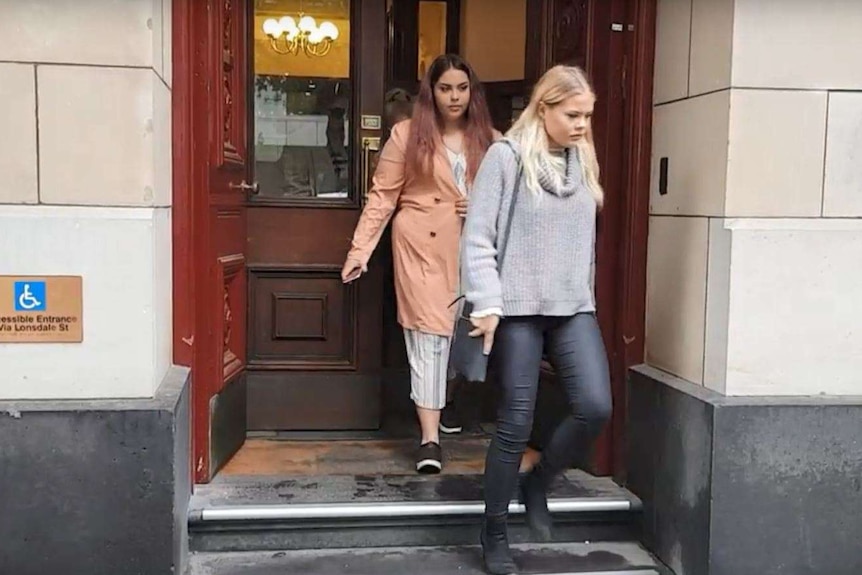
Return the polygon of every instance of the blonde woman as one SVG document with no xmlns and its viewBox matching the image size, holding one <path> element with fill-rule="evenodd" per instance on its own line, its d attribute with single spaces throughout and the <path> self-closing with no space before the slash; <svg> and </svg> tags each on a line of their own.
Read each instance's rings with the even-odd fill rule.
<svg viewBox="0 0 862 575">
<path fill-rule="evenodd" d="M 558 65 L 547 72 L 536 85 L 528 107 L 503 140 L 490 146 L 477 174 L 464 230 L 462 263 L 468 301 L 473 304 L 471 336 L 484 338 L 485 354 L 494 348 L 502 394 L 496 432 L 487 454 L 485 472 L 485 517 L 481 538 L 486 569 L 493 574 L 508 574 L 517 571 L 508 548 L 506 523 L 509 500 L 517 488 L 527 510 L 527 521 L 535 537 L 546 541 L 552 536 L 546 493 L 555 476 L 583 460 L 612 412 L 607 358 L 596 316 L 592 284 L 597 211 L 604 199 L 591 129 L 595 95 L 582 69 Z M 557 426 L 533 469 L 519 478 L 519 464 L 531 431 L 543 349 L 545 349 L 570 402 L 570 415 Z M 498 260 L 498 247 L 505 245 L 503 260 Z M 507 222 L 513 201 L 511 225 Z"/>
</svg>

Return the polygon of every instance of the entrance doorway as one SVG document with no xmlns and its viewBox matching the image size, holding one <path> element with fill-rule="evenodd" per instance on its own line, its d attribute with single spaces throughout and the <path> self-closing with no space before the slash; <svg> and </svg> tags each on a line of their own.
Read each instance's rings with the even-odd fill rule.
<svg viewBox="0 0 862 575">
<path fill-rule="evenodd" d="M 597 450 L 594 471 L 609 475 L 622 438 L 625 368 L 639 357 L 627 346 L 638 345 L 638 307 L 625 299 L 639 296 L 642 271 L 635 242 L 641 234 L 633 193 L 642 180 L 643 159 L 632 151 L 643 147 L 643 116 L 636 131 L 625 123 L 639 109 L 625 99 L 625 91 L 634 85 L 642 96 L 646 89 L 625 74 L 634 64 L 624 58 L 631 44 L 618 24 L 638 16 L 640 1 L 628 0 L 182 0 L 175 5 L 175 24 L 190 33 L 174 46 L 180 81 L 175 87 L 175 192 L 175 300 L 194 303 L 175 310 L 177 360 L 192 367 L 195 481 L 207 483 L 251 435 L 313 433 L 316 439 L 355 438 L 382 428 L 387 415 L 400 411 L 412 418 L 403 342 L 395 319 L 388 240 L 384 237 L 362 281 L 342 285 L 339 272 L 363 204 L 376 154 L 386 137 L 385 94 L 396 86 L 414 94 L 424 65 L 444 50 L 463 54 L 483 79 L 497 130 L 505 131 L 527 101 L 530 87 L 545 69 L 558 62 L 585 66 L 599 94 L 594 126 L 608 201 L 599 223 L 597 285 L 598 315 L 611 359 L 616 413 Z M 558 401 L 551 370 L 543 371 L 543 401 L 551 415 Z M 297 41 L 299 27 L 312 32 L 306 42 Z M 493 413 L 493 398 L 484 402 L 489 420 Z"/>
<path fill-rule="evenodd" d="M 247 200 L 247 249 L 248 297 L 247 430 L 254 433 L 269 432 L 361 431 L 379 429 L 386 420 L 412 419 L 403 337 L 396 323 L 389 238 L 383 237 L 368 273 L 356 284 L 343 285 L 338 274 L 363 203 L 377 151 L 386 139 L 390 121 L 383 115 L 385 95 L 396 86 L 414 95 L 429 63 L 442 52 L 459 52 L 472 62 L 486 84 L 498 129 L 504 131 L 525 101 L 527 0 L 330 0 L 310 3 L 296 0 L 255 0 L 251 37 L 253 85 L 247 105 L 252 116 L 249 146 L 255 185 Z M 291 43 L 303 10 L 335 35 L 315 45 Z M 508 38 L 505 48 L 490 49 L 496 34 Z M 486 17 L 491 10 L 499 16 L 491 28 Z"/>
</svg>

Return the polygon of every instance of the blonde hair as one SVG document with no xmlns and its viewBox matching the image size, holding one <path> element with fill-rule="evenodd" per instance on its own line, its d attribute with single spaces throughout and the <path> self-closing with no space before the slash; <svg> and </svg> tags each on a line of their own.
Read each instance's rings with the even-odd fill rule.
<svg viewBox="0 0 862 575">
<path fill-rule="evenodd" d="M 527 186 L 536 193 L 541 189 L 538 179 L 538 166 L 551 159 L 548 136 L 539 112 L 541 105 L 552 107 L 572 96 L 586 94 L 595 95 L 583 70 L 578 67 L 558 65 L 548 70 L 535 85 L 528 105 L 506 135 L 520 145 L 523 167 Z M 581 163 L 587 187 L 599 207 L 603 205 L 604 193 L 599 181 L 600 171 L 593 138 L 592 127 L 588 125 L 586 135 L 575 147 Z"/>
</svg>

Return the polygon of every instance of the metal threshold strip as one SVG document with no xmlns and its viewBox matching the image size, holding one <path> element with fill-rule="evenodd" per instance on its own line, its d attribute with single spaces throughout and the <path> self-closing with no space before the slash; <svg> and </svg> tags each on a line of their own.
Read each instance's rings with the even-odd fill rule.
<svg viewBox="0 0 862 575">
<path fill-rule="evenodd" d="M 607 571 L 583 571 L 575 572 L 536 574 L 537 575 L 660 575 L 660 572 L 653 568 L 636 568 L 632 569 Z"/>
<path fill-rule="evenodd" d="M 452 502 L 441 501 L 422 502 L 338 503 L 304 504 L 215 506 L 207 507 L 199 511 L 199 522 L 231 521 L 281 520 L 360 519 L 417 517 L 481 515 L 484 513 L 484 503 L 480 501 Z M 632 502 L 623 498 L 614 499 L 588 498 L 561 498 L 548 500 L 549 511 L 553 513 L 624 512 L 633 510 Z M 523 514 L 525 510 L 523 504 L 512 502 L 509 506 L 509 514 Z"/>
</svg>

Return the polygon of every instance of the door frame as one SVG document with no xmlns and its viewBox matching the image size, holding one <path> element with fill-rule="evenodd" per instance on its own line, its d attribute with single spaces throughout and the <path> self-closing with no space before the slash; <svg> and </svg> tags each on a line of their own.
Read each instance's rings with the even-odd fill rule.
<svg viewBox="0 0 862 575">
<path fill-rule="evenodd" d="M 599 223 L 609 234 L 600 234 L 599 257 L 613 255 L 613 269 L 606 270 L 606 276 L 597 277 L 598 296 L 608 295 L 600 304 L 599 320 L 608 350 L 614 401 L 612 420 L 598 441 L 594 463 L 596 472 L 613 475 L 618 481 L 625 482 L 625 467 L 628 369 L 644 360 L 647 252 L 651 155 L 653 83 L 657 0 L 594 1 L 584 12 L 576 12 L 576 17 L 600 20 L 590 24 L 583 57 L 589 73 L 593 68 L 602 72 L 591 79 L 611 107 L 605 113 L 622 110 L 622 117 L 606 121 L 605 148 L 619 149 L 619 172 L 606 171 L 616 166 L 603 166 L 605 183 L 611 195 Z M 566 0 L 527 0 L 528 19 L 539 23 L 535 30 L 536 41 L 527 43 L 526 78 L 534 82 L 553 64 L 557 48 L 554 38 L 560 16 L 558 12 Z M 542 372 L 543 379 L 554 377 L 549 365 Z M 612 23 L 623 23 L 620 31 L 606 30 Z M 610 309 L 613 315 L 609 318 L 602 313 Z M 595 62 L 600 56 L 603 66 Z M 563 8 L 578 8 L 567 4 Z"/>
<path fill-rule="evenodd" d="M 200 78 L 195 77 L 195 45 L 199 32 L 193 24 L 196 19 L 192 0 L 174 0 L 172 4 L 172 43 L 171 47 L 172 71 L 171 91 L 172 131 L 172 196 L 171 201 L 172 223 L 172 352 L 174 364 L 192 368 L 195 361 L 195 337 L 197 332 L 196 309 L 199 305 L 195 297 L 196 291 L 200 246 L 195 243 L 195 225 L 203 214 L 196 215 L 194 200 L 205 189 L 204 170 L 199 167 L 206 153 L 194 147 L 193 137 L 196 123 L 193 97 L 201 91 Z M 196 407 L 190 409 L 190 436 L 192 460 L 191 470 L 194 482 L 201 482 L 200 474 L 194 468 L 202 441 L 208 446 L 208 438 L 200 436 L 195 413 Z M 194 394 L 198 382 L 192 378 L 189 394 Z"/>
<path fill-rule="evenodd" d="M 192 397 L 212 387 L 213 383 L 197 377 L 195 366 L 214 359 L 205 355 L 213 352 L 195 343 L 205 338 L 210 327 L 203 320 L 207 314 L 206 282 L 209 275 L 205 258 L 210 249 L 199 230 L 207 216 L 201 197 L 207 190 L 208 149 L 206 132 L 207 110 L 194 104 L 203 100 L 207 87 L 198 65 L 208 44 L 209 22 L 198 0 L 173 0 L 172 9 L 172 253 L 173 363 L 192 368 Z M 611 369 L 624 381 L 628 368 L 644 360 L 647 244 L 651 158 L 652 108 L 656 10 L 656 0 L 626 0 L 627 23 L 635 28 L 626 31 L 625 56 L 621 79 L 626 94 L 624 142 L 624 168 L 621 205 L 623 222 L 619 249 L 620 283 L 616 318 L 617 352 L 611 359 Z M 194 482 L 209 482 L 210 421 L 201 403 L 193 401 L 191 420 Z M 614 447 L 614 476 L 624 480 L 625 433 L 625 404 L 616 406 L 611 427 Z M 539 58 L 529 66 L 547 66 L 547 50 L 539 46 L 534 53 Z"/>
<path fill-rule="evenodd" d="M 629 368 L 644 361 L 646 328 L 647 250 L 651 172 L 654 64 L 656 35 L 657 0 L 628 0 L 626 4 L 627 22 L 635 27 L 626 38 L 623 79 L 626 102 L 623 143 L 624 149 L 624 171 L 622 227 L 619 261 L 621 283 L 617 294 L 618 300 L 616 320 L 619 352 L 612 366 L 621 377 L 620 381 L 627 382 Z M 612 424 L 614 451 L 613 469 L 615 478 L 622 483 L 626 479 L 626 446 L 625 442 L 626 404 L 615 407 Z"/>
</svg>

